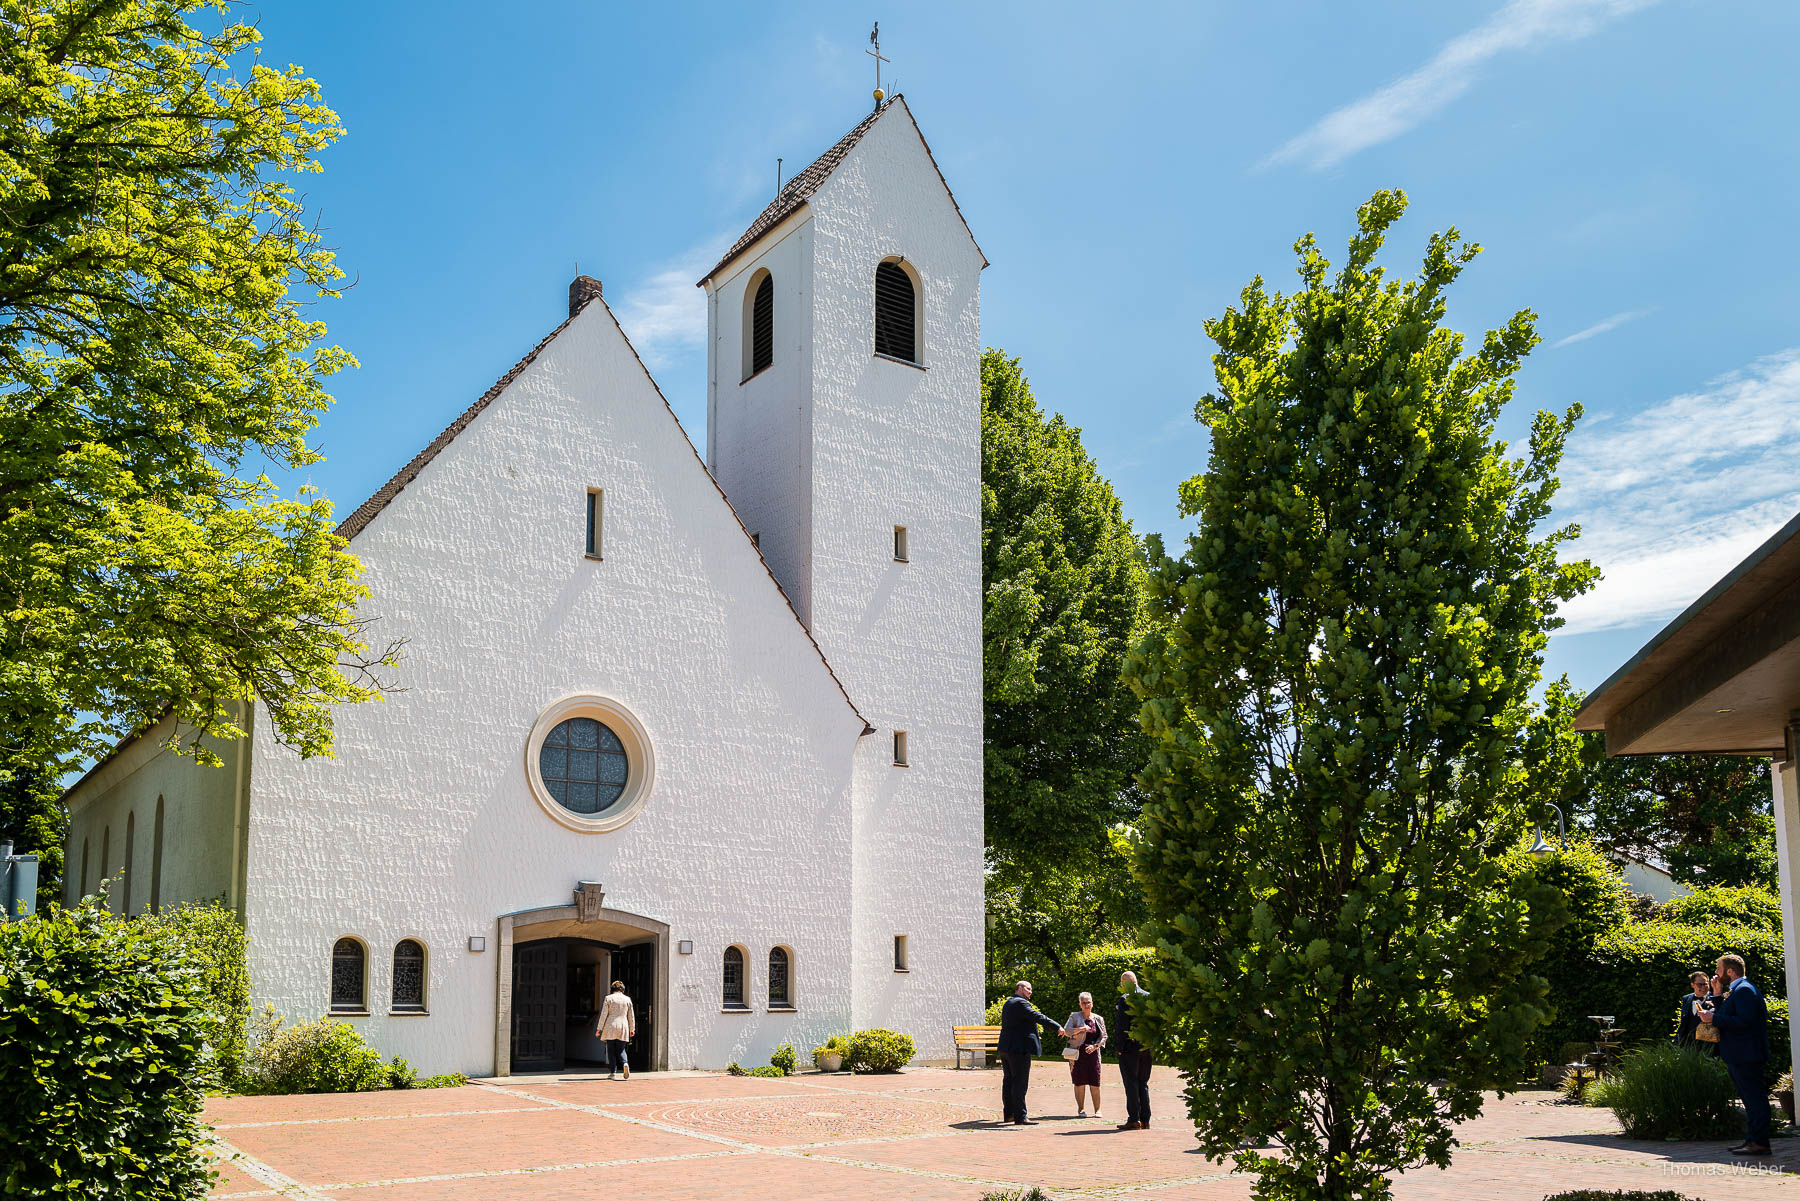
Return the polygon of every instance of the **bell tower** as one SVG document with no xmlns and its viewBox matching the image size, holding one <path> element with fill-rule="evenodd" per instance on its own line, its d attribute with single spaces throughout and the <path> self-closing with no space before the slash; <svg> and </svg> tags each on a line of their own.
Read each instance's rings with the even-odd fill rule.
<svg viewBox="0 0 1800 1201">
<path fill-rule="evenodd" d="M 709 327 L 707 462 L 830 664 L 871 727 L 857 749 L 853 783 L 854 1011 L 858 1026 L 888 1026 L 913 1033 L 925 1058 L 947 1041 L 942 1014 L 978 1011 L 983 997 L 982 719 L 979 281 L 986 263 L 903 98 L 895 95 L 787 183 L 705 280 Z"/>
</svg>

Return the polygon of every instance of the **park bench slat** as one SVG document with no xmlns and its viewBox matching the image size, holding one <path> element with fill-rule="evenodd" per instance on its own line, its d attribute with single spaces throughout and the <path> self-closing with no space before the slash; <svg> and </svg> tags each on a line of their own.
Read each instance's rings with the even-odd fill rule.
<svg viewBox="0 0 1800 1201">
<path fill-rule="evenodd" d="M 974 1053 L 978 1050 L 992 1050 L 996 1048 L 1000 1037 L 1000 1027 L 980 1025 L 952 1025 L 953 1037 L 956 1053 L 956 1066 L 959 1070 L 962 1065 L 962 1055 L 968 1053 L 972 1067 Z"/>
</svg>

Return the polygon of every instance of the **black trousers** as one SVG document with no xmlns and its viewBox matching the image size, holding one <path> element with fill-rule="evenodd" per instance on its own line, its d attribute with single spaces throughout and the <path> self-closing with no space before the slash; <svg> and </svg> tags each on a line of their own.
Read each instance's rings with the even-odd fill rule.
<svg viewBox="0 0 1800 1201">
<path fill-rule="evenodd" d="M 1744 1104 L 1747 1122 L 1747 1141 L 1754 1144 L 1769 1145 L 1771 1130 L 1771 1116 L 1768 1090 L 1764 1083 L 1764 1062 L 1758 1061 L 1749 1063 L 1726 1063 L 1728 1072 Z"/>
<path fill-rule="evenodd" d="M 1013 1121 L 1026 1119 L 1026 1096 L 1033 1057 L 1024 1053 L 997 1052 L 1002 1064 L 1003 1074 L 1002 1094 L 1003 1110 L 1003 1120 Z"/>
<path fill-rule="evenodd" d="M 1120 1051 L 1118 1062 L 1125 1098 L 1127 1120 L 1147 1124 L 1151 1117 L 1148 1088 L 1148 1082 L 1153 1064 L 1151 1051 L 1139 1049 L 1134 1051 Z"/>
</svg>

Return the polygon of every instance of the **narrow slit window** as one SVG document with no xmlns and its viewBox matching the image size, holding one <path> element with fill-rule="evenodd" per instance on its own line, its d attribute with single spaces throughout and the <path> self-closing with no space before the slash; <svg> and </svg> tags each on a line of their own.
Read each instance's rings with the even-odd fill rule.
<svg viewBox="0 0 1800 1201">
<path fill-rule="evenodd" d="M 764 275 L 754 294 L 751 325 L 751 342 L 752 346 L 750 375 L 754 375 L 769 367 L 773 359 L 773 308 L 774 302 L 772 276 Z"/>
<path fill-rule="evenodd" d="M 894 938 L 894 971 L 899 972 L 909 972 L 909 937 L 904 934 L 896 934 Z"/>
<path fill-rule="evenodd" d="M 896 730 L 893 735 L 893 762 L 895 766 L 908 766 L 908 732 Z"/>
<path fill-rule="evenodd" d="M 585 553 L 588 558 L 602 559 L 603 507 L 603 490 L 598 488 L 589 488 L 586 495 L 586 526 Z"/>
<path fill-rule="evenodd" d="M 898 562 L 909 562 L 908 539 L 908 532 L 906 526 L 896 525 L 893 529 L 893 559 Z"/>
</svg>

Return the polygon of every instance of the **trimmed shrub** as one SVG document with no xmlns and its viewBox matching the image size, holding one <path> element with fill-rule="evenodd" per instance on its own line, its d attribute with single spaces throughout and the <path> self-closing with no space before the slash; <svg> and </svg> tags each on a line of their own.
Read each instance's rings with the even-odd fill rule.
<svg viewBox="0 0 1800 1201">
<path fill-rule="evenodd" d="M 1088 991 L 1094 996 L 1095 1010 L 1110 1022 L 1114 998 L 1118 997 L 1119 976 L 1129 969 L 1138 975 L 1141 986 L 1149 989 L 1155 987 L 1149 980 L 1154 968 L 1155 948 L 1125 944 L 1101 944 L 1079 952 L 1066 960 L 1064 973 L 1060 979 L 1045 981 L 1043 985 L 1034 989 L 1034 1004 L 1058 1021 L 1078 1007 L 1079 992 Z"/>
<path fill-rule="evenodd" d="M 1727 1137 L 1741 1130 L 1742 1119 L 1737 1107 L 1737 1095 L 1723 1062 L 1691 1048 L 1662 1043 L 1627 1054 L 1615 1075 L 1596 1081 L 1588 1090 L 1588 1104 L 1613 1110 L 1626 1138 L 1693 1140 Z"/>
<path fill-rule="evenodd" d="M 200 1118 L 207 1069 L 203 1042 L 207 1021 L 201 976 L 170 955 L 166 940 L 138 923 L 116 920 L 97 905 L 66 910 L 55 904 L 34 920 L 0 924 L 0 1091 L 6 1096 L 7 1120 L 0 1126 L 0 1192 L 12 1198 L 173 1200 L 204 1196 L 212 1185 L 205 1127 Z"/>
<path fill-rule="evenodd" d="M 843 1055 L 843 1066 L 854 1072 L 865 1073 L 881 1073 L 898 1072 L 911 1060 L 915 1052 L 915 1042 L 909 1035 L 889 1030 L 877 1028 L 855 1032 L 850 1038 L 848 1048 Z"/>
<path fill-rule="evenodd" d="M 287 1025 L 270 1010 L 257 1019 L 250 1051 L 245 1091 L 269 1094 L 324 1093 L 372 1091 L 390 1087 L 390 1070 L 376 1050 L 366 1044 L 357 1029 L 329 1018 Z"/>
<path fill-rule="evenodd" d="M 795 1068 L 797 1056 L 796 1051 L 791 1043 L 784 1043 L 771 1055 L 770 1066 L 777 1069 L 780 1075 L 785 1076 L 793 1074 Z"/>
<path fill-rule="evenodd" d="M 1779 897 L 1769 890 L 1754 886 L 1737 887 L 1719 886 L 1699 889 L 1687 896 L 1678 897 L 1662 904 L 1657 911 L 1657 920 L 1691 926 L 1739 926 L 1766 930 L 1779 934 L 1783 928 Z"/>
<path fill-rule="evenodd" d="M 1580 1017 L 1591 1039 L 1595 1028 L 1585 1015 L 1614 1014 L 1627 1044 L 1640 1044 L 1671 1039 L 1679 1024 L 1678 998 L 1688 990 L 1687 977 L 1691 970 L 1711 968 L 1719 956 L 1732 951 L 1744 957 L 1751 980 L 1764 989 L 1783 986 L 1784 958 L 1781 937 L 1768 931 L 1741 927 L 1692 927 L 1664 921 L 1627 926 L 1604 934 L 1595 945 L 1589 963 L 1574 975 L 1553 982 L 1553 993 L 1564 1014 Z"/>
<path fill-rule="evenodd" d="M 424 1078 L 415 1082 L 414 1087 L 422 1089 L 454 1088 L 466 1085 L 469 1080 L 466 1074 L 459 1072 L 452 1072 Z"/>
<path fill-rule="evenodd" d="M 1007 994 L 995 1001 L 989 1006 L 984 1015 L 984 1025 L 995 1026 L 1000 1024 L 1001 1011 L 1011 994 Z"/>
<path fill-rule="evenodd" d="M 1573 838 L 1553 853 L 1533 856 L 1520 844 L 1501 857 L 1501 868 L 1508 878 L 1527 877 L 1555 888 L 1563 899 L 1569 921 L 1549 937 L 1549 949 L 1532 970 L 1549 981 L 1550 991 L 1545 1001 L 1555 1016 L 1534 1038 L 1532 1046 L 1540 1061 L 1551 1059 L 1565 1042 L 1593 1042 L 1596 1028 L 1586 1015 L 1617 1011 L 1593 1007 L 1593 1001 L 1569 994 L 1571 985 L 1579 987 L 1593 975 L 1592 956 L 1600 939 L 1627 926 L 1632 920 L 1631 895 L 1621 872 L 1589 843 Z M 1666 982 L 1658 985 L 1650 997 L 1656 1004 L 1672 1004 L 1680 990 L 1670 993 Z"/>
<path fill-rule="evenodd" d="M 218 901 L 170 906 L 155 914 L 139 915 L 137 925 L 166 939 L 172 954 L 198 974 L 203 1002 L 205 1041 L 210 1054 L 206 1085 L 215 1088 L 237 1088 L 245 1071 L 250 986 L 244 928 L 237 914 Z"/>
<path fill-rule="evenodd" d="M 746 1074 L 751 1077 L 772 1078 L 782 1078 L 787 1074 L 778 1067 L 772 1064 L 750 1069 Z"/>
<path fill-rule="evenodd" d="M 416 1072 L 405 1058 L 395 1055 L 384 1069 L 383 1088 L 401 1090 L 414 1088 L 417 1084 Z"/>
</svg>

